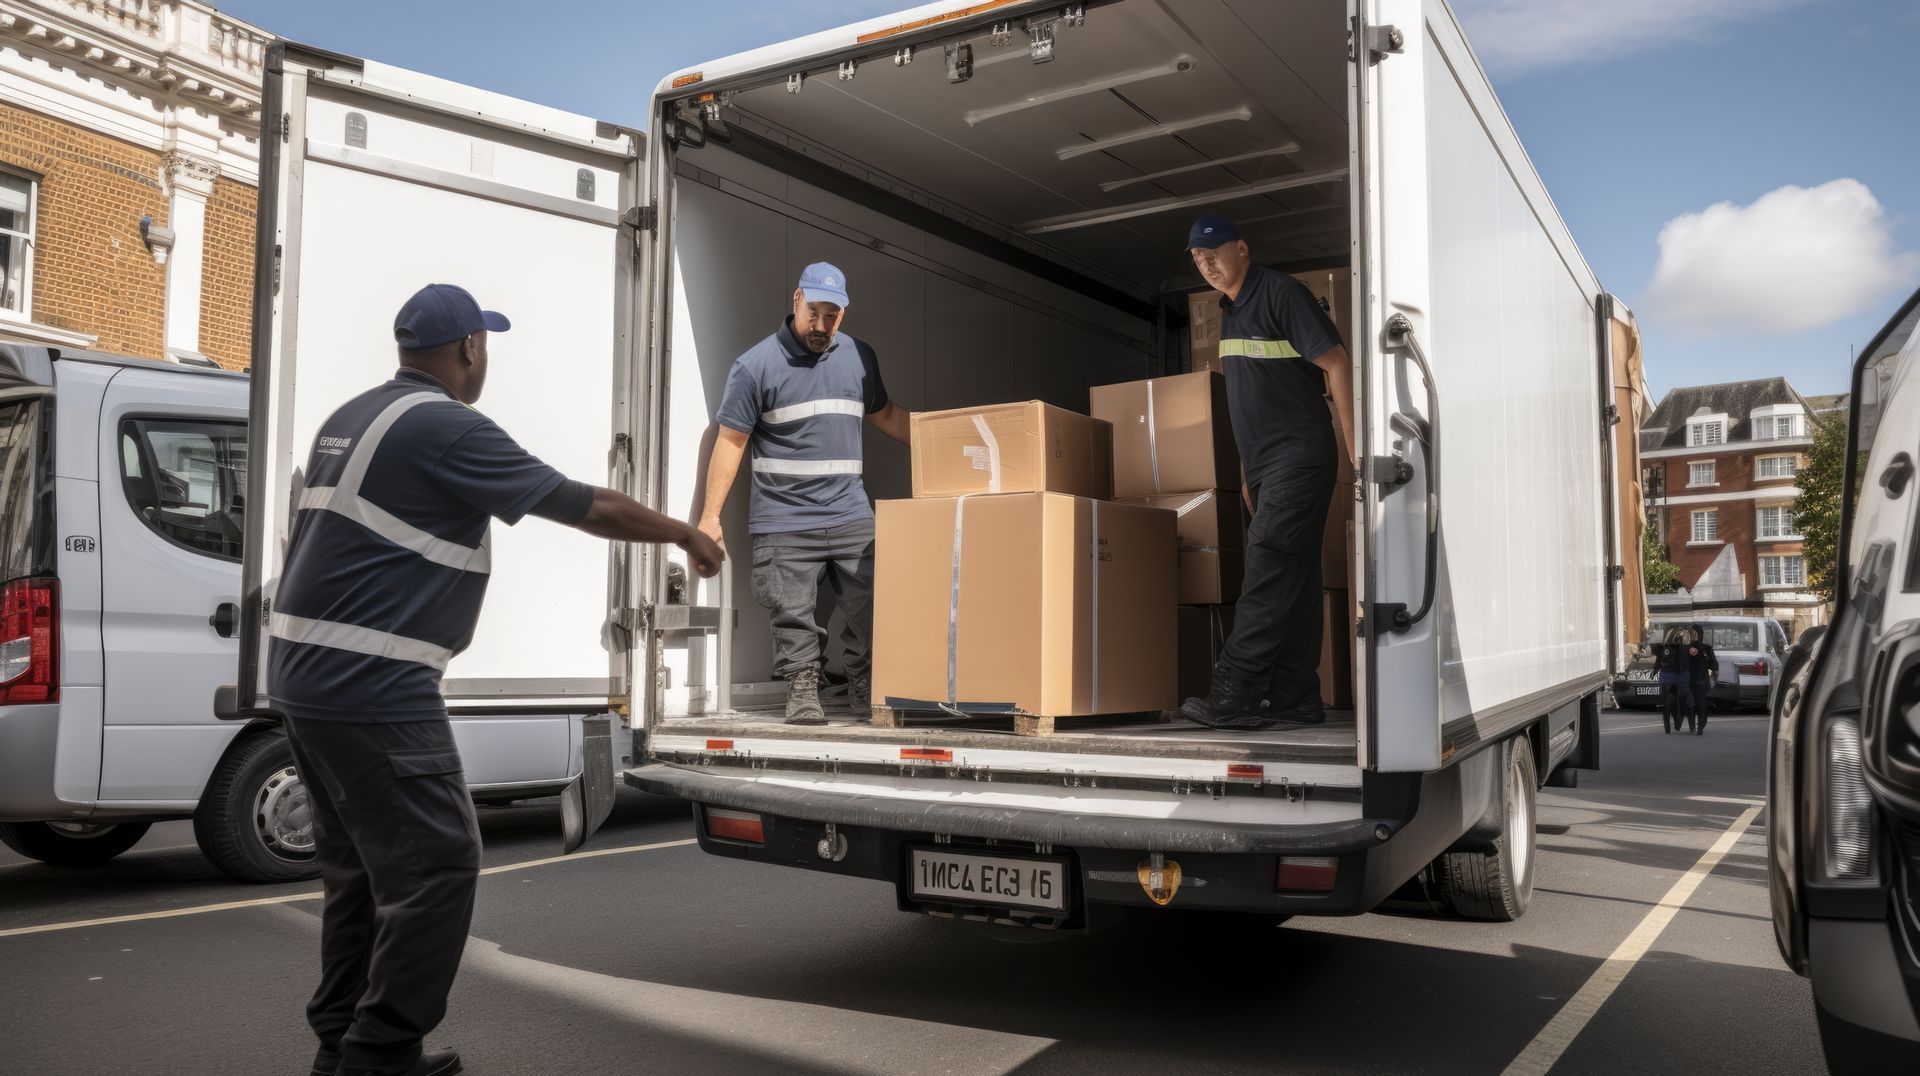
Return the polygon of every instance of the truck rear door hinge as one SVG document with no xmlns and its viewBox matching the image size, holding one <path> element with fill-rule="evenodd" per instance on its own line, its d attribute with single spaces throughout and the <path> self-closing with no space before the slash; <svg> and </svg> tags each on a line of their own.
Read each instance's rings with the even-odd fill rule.
<svg viewBox="0 0 1920 1076">
<path fill-rule="evenodd" d="M 1621 419 L 1617 405 L 1609 403 L 1604 405 L 1602 414 L 1606 427 L 1612 427 L 1618 425 Z"/>
<path fill-rule="evenodd" d="M 1366 28 L 1365 39 L 1369 64 L 1377 64 L 1389 54 L 1399 54 L 1404 51 L 1405 35 L 1397 26 L 1386 25 Z M 1350 33 L 1349 59 L 1351 63 L 1356 59 Z"/>
<path fill-rule="evenodd" d="M 656 230 L 658 217 L 657 206 L 649 204 L 628 209 L 622 219 L 622 223 L 640 232 L 652 232 Z"/>
</svg>

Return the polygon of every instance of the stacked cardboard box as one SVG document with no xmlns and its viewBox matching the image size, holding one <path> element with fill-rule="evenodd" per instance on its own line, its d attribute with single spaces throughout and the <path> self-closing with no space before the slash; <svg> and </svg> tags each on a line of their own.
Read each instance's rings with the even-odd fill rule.
<svg viewBox="0 0 1920 1076">
<path fill-rule="evenodd" d="M 1053 717 L 1166 710 L 1175 705 L 1175 514 L 1169 510 L 1111 503 L 1112 435 L 1110 424 L 1033 401 L 916 415 L 911 426 L 914 499 L 881 502 L 877 505 L 873 691 L 877 700 L 899 710 L 945 709 Z"/>
</svg>

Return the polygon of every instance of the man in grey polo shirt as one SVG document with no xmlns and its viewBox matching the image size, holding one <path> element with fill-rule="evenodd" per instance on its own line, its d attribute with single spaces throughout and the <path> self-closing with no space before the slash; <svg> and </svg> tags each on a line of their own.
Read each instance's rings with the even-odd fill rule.
<svg viewBox="0 0 1920 1076">
<path fill-rule="evenodd" d="M 803 270 L 786 324 L 735 360 L 722 397 L 698 529 L 718 543 L 722 540 L 720 513 L 749 447 L 753 475 L 749 522 L 753 543 L 752 585 L 755 598 L 772 613 L 775 674 L 789 683 L 786 721 L 807 726 L 826 723 L 819 697 L 819 672 L 826 633 L 816 616 L 817 591 L 823 577 L 834 589 L 853 636 L 845 662 L 855 719 L 869 717 L 874 522 L 863 482 L 862 418 L 899 442 L 908 444 L 911 414 L 888 398 L 873 348 L 839 331 L 850 303 L 846 276 L 829 263 L 814 263 Z"/>
</svg>

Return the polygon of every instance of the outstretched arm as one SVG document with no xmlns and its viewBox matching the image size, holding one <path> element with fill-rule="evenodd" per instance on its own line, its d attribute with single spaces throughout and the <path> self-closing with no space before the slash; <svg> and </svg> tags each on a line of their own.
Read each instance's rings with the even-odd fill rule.
<svg viewBox="0 0 1920 1076">
<path fill-rule="evenodd" d="M 574 525 L 577 529 L 604 538 L 627 541 L 672 543 L 687 551 L 695 569 L 703 578 L 715 575 L 726 557 L 719 545 L 691 525 L 650 509 L 624 494 L 609 489 L 595 487 L 587 513 Z"/>
</svg>

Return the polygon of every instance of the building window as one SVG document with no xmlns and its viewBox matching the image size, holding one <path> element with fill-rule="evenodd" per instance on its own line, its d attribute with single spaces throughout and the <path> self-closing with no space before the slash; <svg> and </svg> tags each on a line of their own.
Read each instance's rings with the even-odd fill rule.
<svg viewBox="0 0 1920 1076">
<path fill-rule="evenodd" d="M 34 180 L 18 174 L 0 171 L 0 308 L 24 315 L 29 313 L 30 266 L 33 238 L 33 214 L 37 185 Z"/>
<path fill-rule="evenodd" d="M 171 542 L 208 556 L 237 561 L 241 557 L 244 520 L 247 432 L 245 425 L 211 422 L 133 419 L 123 422 L 120 433 L 123 488 L 132 510 L 148 527 Z"/>
<path fill-rule="evenodd" d="M 1695 487 L 1716 485 L 1716 461 L 1690 463 L 1689 480 L 1689 486 Z"/>
<path fill-rule="evenodd" d="M 1757 530 L 1759 538 L 1766 539 L 1792 538 L 1799 537 L 1794 529 L 1794 515 L 1792 506 L 1771 506 L 1758 508 Z"/>
<path fill-rule="evenodd" d="M 1712 420 L 1689 423 L 1689 447 L 1698 447 L 1725 443 L 1725 435 L 1726 425 L 1724 419 L 1717 418 Z"/>
<path fill-rule="evenodd" d="M 1691 513 L 1692 525 L 1691 541 L 1695 543 L 1709 543 L 1718 541 L 1717 510 L 1709 509 L 1707 510 L 1696 510 Z"/>
<path fill-rule="evenodd" d="M 1757 477 L 1761 479 L 1788 478 L 1796 477 L 1798 470 L 1798 457 L 1791 455 L 1763 456 L 1757 459 Z"/>
<path fill-rule="evenodd" d="M 1786 415 L 1760 420 L 1761 429 L 1756 431 L 1756 439 L 1785 439 L 1799 436 L 1798 416 Z"/>
<path fill-rule="evenodd" d="M 1762 586 L 1770 587 L 1781 586 L 1801 587 L 1805 585 L 1804 557 L 1797 555 L 1762 556 L 1758 558 Z"/>
</svg>

